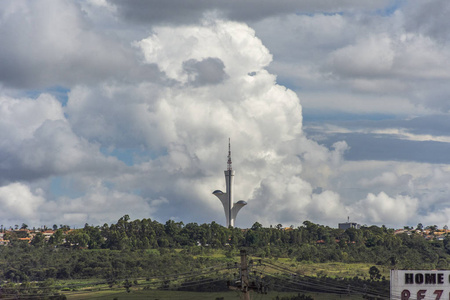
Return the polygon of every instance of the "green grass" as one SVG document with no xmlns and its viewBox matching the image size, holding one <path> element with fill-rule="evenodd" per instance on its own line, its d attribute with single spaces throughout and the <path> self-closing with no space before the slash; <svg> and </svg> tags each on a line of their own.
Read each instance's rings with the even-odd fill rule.
<svg viewBox="0 0 450 300">
<path fill-rule="evenodd" d="M 350 264 L 346 263 L 341 263 L 331 262 L 329 263 L 300 264 L 296 265 L 296 271 L 303 275 L 312 276 L 321 276 L 325 275 L 329 277 L 336 278 L 352 278 L 356 276 L 362 279 L 369 279 L 369 270 L 374 264 L 362 263 L 354 263 Z M 385 276 L 388 280 L 389 276 L 389 269 L 385 267 L 381 266 L 377 266 L 383 276 Z"/>
<path fill-rule="evenodd" d="M 202 254 L 197 254 L 192 256 L 196 258 L 201 257 L 207 258 L 222 259 L 229 259 L 226 255 L 226 251 L 221 249 L 209 249 L 209 250 Z M 234 257 L 234 259 L 238 259 L 239 257 L 239 253 L 237 250 Z"/>
<path fill-rule="evenodd" d="M 274 260 L 272 260 L 275 264 L 283 266 L 299 274 L 307 276 L 319 276 L 317 277 L 325 276 L 333 278 L 353 278 L 356 276 L 362 279 L 369 279 L 369 269 L 374 265 L 367 263 L 346 263 L 334 262 L 322 263 L 300 262 L 287 258 L 281 258 Z M 380 271 L 382 276 L 389 280 L 390 277 L 390 268 L 385 266 L 376 266 Z"/>
<path fill-rule="evenodd" d="M 239 299 L 239 292 L 234 291 L 213 293 L 145 290 L 143 288 L 148 282 L 141 278 L 138 285 L 131 288 L 131 292 L 127 293 L 123 287 L 116 285 L 112 288 L 105 284 L 99 285 L 93 285 L 102 280 L 77 280 L 57 281 L 56 284 L 62 286 L 79 285 L 74 290 L 70 290 L 61 291 L 70 299 L 79 300 L 88 299 L 162 299 L 214 299 L 223 297 L 224 300 Z M 294 259 L 284 258 L 268 259 L 266 258 L 262 261 L 271 262 L 293 272 L 307 276 L 320 277 L 325 276 L 333 278 L 352 278 L 356 276 L 362 279 L 368 279 L 369 275 L 368 270 L 374 264 L 360 263 L 341 263 L 337 262 L 321 263 L 299 262 Z M 331 294 L 317 293 L 319 294 L 310 294 L 315 300 L 349 299 L 353 300 L 362 299 L 362 296 L 347 296 Z M 196 257 L 207 257 L 222 260 L 234 261 L 238 262 L 240 258 L 236 256 L 232 258 L 227 258 L 224 251 L 212 251 L 203 255 L 199 255 Z M 273 300 L 277 295 L 282 296 L 295 295 L 298 293 L 287 293 L 271 292 L 266 295 L 258 294 L 254 294 L 251 299 L 268 300 Z M 383 275 L 389 280 L 389 267 L 377 266 Z M 278 273 L 279 271 L 268 266 L 264 270 L 269 273 Z M 257 264 L 258 257 L 249 257 L 248 260 L 254 260 Z"/>
</svg>

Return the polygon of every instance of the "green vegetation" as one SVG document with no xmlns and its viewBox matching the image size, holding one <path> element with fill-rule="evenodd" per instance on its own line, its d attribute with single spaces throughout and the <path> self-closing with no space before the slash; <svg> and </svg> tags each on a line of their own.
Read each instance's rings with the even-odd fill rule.
<svg viewBox="0 0 450 300">
<path fill-rule="evenodd" d="M 81 293 L 66 294 L 69 300 L 81 300 L 96 299 L 100 300 L 105 299 L 119 299 L 139 300 L 156 299 L 162 300 L 169 299 L 209 299 L 234 300 L 239 299 L 239 292 L 212 292 L 207 294 L 198 292 L 161 291 L 160 290 L 148 291 L 143 290 L 141 291 L 134 291 L 130 293 L 127 293 L 123 291 L 110 290 L 108 291 L 97 291 Z M 267 294 L 258 294 L 252 293 L 252 299 L 265 300 L 296 300 L 295 297 L 298 297 L 299 293 L 290 293 L 270 292 Z M 330 295 L 317 293 L 309 293 L 300 295 L 306 295 L 303 300 L 309 300 L 305 297 L 312 297 L 308 299 L 323 300 L 330 300 Z M 337 296 L 337 298 L 344 300 L 344 299 L 351 300 L 363 300 L 362 296 L 345 296 L 341 297 Z"/>
<path fill-rule="evenodd" d="M 245 249 L 251 258 L 252 275 L 259 289 L 279 292 L 296 291 L 308 293 L 320 292 L 324 286 L 341 295 L 351 286 L 361 295 L 370 288 L 386 295 L 389 287 L 387 281 L 390 269 L 448 269 L 450 261 L 450 239 L 428 241 L 417 233 L 395 235 L 392 229 L 374 226 L 343 230 L 326 227 L 306 221 L 298 228 L 283 228 L 281 224 L 266 229 L 256 222 L 250 229 L 226 228 L 214 222 L 210 224 L 183 223 L 170 220 L 163 224 L 147 219 L 130 221 L 128 216 L 124 216 L 115 224 L 94 227 L 86 224 L 83 229 L 71 230 L 67 227 L 56 228 L 52 236 L 46 239 L 42 232 L 34 235 L 30 243 L 25 239 L 30 236 L 23 230 L 11 231 L 4 235 L 10 241 L 9 246 L 0 246 L 0 278 L 3 290 L 12 295 L 31 295 L 35 298 L 66 295 L 72 297 L 83 297 L 86 292 L 112 296 L 113 292 L 130 294 L 155 292 L 163 290 L 181 290 L 193 292 L 228 292 L 228 284 L 236 282 L 239 265 L 239 249 Z"/>
</svg>

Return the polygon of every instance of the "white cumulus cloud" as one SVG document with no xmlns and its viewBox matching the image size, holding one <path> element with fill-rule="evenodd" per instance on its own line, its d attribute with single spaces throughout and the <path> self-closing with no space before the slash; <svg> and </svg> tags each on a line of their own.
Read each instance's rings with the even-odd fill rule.
<svg viewBox="0 0 450 300">
<path fill-rule="evenodd" d="M 9 222 L 16 222 L 19 220 L 24 220 L 21 222 L 37 224 L 40 219 L 38 211 L 42 208 L 41 205 L 45 203 L 45 198 L 41 190 L 31 191 L 29 187 L 21 183 L 18 182 L 0 187 L 0 204 L 2 208 L 0 215 L 2 219 L 3 225 L 16 225 Z"/>
<path fill-rule="evenodd" d="M 411 218 L 416 216 L 419 205 L 419 199 L 406 196 L 398 195 L 394 197 L 390 197 L 385 192 L 381 192 L 377 195 L 369 193 L 366 198 L 361 200 L 351 207 L 351 214 L 367 221 L 370 224 L 376 224 L 380 225 L 385 223 L 394 224 L 397 226 L 402 226 L 402 224 L 408 224 L 411 220 Z"/>
</svg>

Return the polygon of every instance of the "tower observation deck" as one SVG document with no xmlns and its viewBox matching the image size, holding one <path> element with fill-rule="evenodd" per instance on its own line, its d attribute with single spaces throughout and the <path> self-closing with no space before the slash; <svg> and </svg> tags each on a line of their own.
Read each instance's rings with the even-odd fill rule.
<svg viewBox="0 0 450 300">
<path fill-rule="evenodd" d="M 212 193 L 219 198 L 223 205 L 226 219 L 226 223 L 227 227 L 234 227 L 235 221 L 237 214 L 241 208 L 248 203 L 242 200 L 235 203 L 233 203 L 234 199 L 233 188 L 235 171 L 232 169 L 231 150 L 231 144 L 229 138 L 228 150 L 228 154 L 227 169 L 223 172 L 225 173 L 226 191 L 225 193 L 220 190 L 216 190 Z"/>
</svg>

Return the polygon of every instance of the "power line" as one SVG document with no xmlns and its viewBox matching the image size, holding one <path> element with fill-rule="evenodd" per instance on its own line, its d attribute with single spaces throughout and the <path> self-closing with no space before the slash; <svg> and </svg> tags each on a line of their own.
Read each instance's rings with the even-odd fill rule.
<svg viewBox="0 0 450 300">
<path fill-rule="evenodd" d="M 229 273 L 234 269 L 239 269 L 239 279 L 232 281 L 236 284 L 235 289 L 239 289 L 241 293 L 247 295 L 250 290 L 261 292 L 267 291 L 269 284 L 268 282 L 273 281 L 270 285 L 277 288 L 299 292 L 326 292 L 338 294 L 359 294 L 384 299 L 389 299 L 387 295 L 366 285 L 363 287 L 351 285 L 347 283 L 334 280 L 326 280 L 315 277 L 309 277 L 301 276 L 284 266 L 269 261 L 258 260 L 255 265 L 253 261 L 247 262 L 247 253 L 241 251 L 241 264 L 235 263 L 224 263 L 208 267 L 198 270 L 192 270 L 188 272 L 160 275 L 146 278 L 148 282 L 139 284 L 143 289 L 175 290 L 216 283 L 222 281 L 233 282 L 230 280 L 226 280 L 233 276 Z M 108 280 L 91 283 L 84 283 L 72 284 L 61 286 L 44 286 L 12 287 L 11 289 L 18 292 L 22 298 L 32 298 L 38 296 L 47 296 L 52 294 L 65 288 L 75 289 L 95 285 L 99 286 L 104 285 L 122 285 L 124 281 L 129 282 L 131 287 L 132 282 L 138 280 L 138 278 L 131 279 L 127 278 L 115 278 L 113 277 Z M 3 293 L 2 297 L 17 297 L 17 293 Z M 51 289 L 46 293 L 35 293 L 44 289 Z M 107 290 L 109 287 L 99 287 L 98 290 Z M 25 291 L 29 292 L 36 291 L 29 294 L 20 293 Z M 269 272 L 269 270 L 277 271 L 278 273 Z M 212 273 L 217 273 L 217 276 L 211 276 Z"/>
<path fill-rule="evenodd" d="M 390 297 L 375 291 L 372 290 L 367 287 L 363 288 L 356 287 L 348 284 L 345 286 L 336 282 L 334 283 L 328 281 L 324 282 L 324 281 L 317 278 L 309 277 L 308 276 L 308 280 L 301 280 L 300 277 L 289 269 L 272 263 L 264 261 L 262 264 L 279 271 L 286 276 L 289 275 L 291 279 L 287 279 L 279 277 L 277 278 L 286 280 L 291 283 L 295 284 L 299 284 L 303 286 L 321 290 L 323 291 L 336 292 L 343 294 L 350 293 L 357 294 L 361 294 L 369 296 L 388 299 Z M 274 275 L 264 271 L 261 271 L 268 276 L 276 277 Z"/>
</svg>

